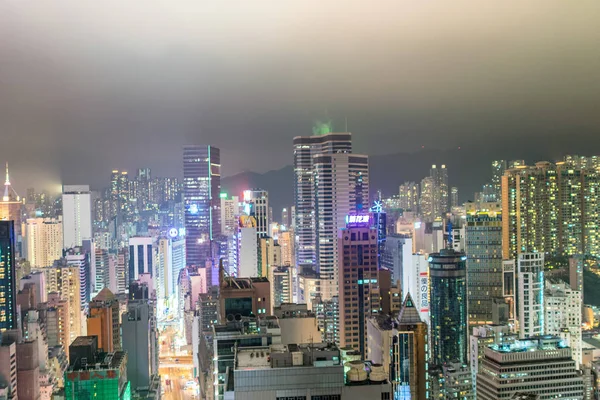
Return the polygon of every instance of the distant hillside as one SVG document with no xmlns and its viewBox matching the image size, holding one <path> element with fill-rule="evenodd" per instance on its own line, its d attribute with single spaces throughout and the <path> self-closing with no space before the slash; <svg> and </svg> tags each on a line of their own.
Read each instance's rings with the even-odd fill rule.
<svg viewBox="0 0 600 400">
<path fill-rule="evenodd" d="M 491 162 L 495 159 L 515 159 L 524 158 L 524 151 L 530 151 L 528 162 L 543 160 L 543 155 L 530 154 L 536 149 L 524 149 L 517 147 L 508 147 L 500 150 L 497 145 L 483 148 L 471 149 L 456 149 L 447 151 L 425 150 L 414 153 L 401 153 L 386 155 L 370 156 L 370 187 L 373 194 L 378 190 L 382 190 L 384 196 L 389 196 L 398 193 L 398 186 L 406 181 L 420 182 L 428 174 L 432 164 L 444 164 L 448 167 L 449 185 L 458 187 L 461 201 L 473 200 L 473 192 L 481 191 L 481 186 L 491 179 Z M 283 207 L 290 207 L 293 203 L 293 166 L 287 166 L 281 169 L 270 171 L 263 174 L 251 172 L 246 172 L 222 179 L 223 190 L 232 193 L 239 193 L 246 188 L 260 188 L 269 191 L 270 203 L 274 211 L 274 216 L 278 218 Z M 548 161 L 556 158 L 547 157 Z"/>
</svg>

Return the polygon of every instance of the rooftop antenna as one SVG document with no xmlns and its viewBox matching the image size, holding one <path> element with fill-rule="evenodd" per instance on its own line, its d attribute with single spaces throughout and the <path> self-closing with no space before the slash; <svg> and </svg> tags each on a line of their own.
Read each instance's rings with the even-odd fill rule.
<svg viewBox="0 0 600 400">
<path fill-rule="evenodd" d="M 347 115 L 345 118 L 345 133 L 348 133 L 348 126 Z"/>
</svg>

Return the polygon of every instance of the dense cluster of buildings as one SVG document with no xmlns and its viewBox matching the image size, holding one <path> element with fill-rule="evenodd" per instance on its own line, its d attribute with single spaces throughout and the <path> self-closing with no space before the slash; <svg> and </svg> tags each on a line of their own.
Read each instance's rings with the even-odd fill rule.
<svg viewBox="0 0 600 400">
<path fill-rule="evenodd" d="M 598 399 L 600 345 L 589 344 L 582 331 L 584 272 L 600 251 L 598 224 L 600 203 L 600 165 L 596 157 L 568 157 L 557 163 L 492 162 L 491 178 L 472 202 L 460 203 L 457 188 L 449 185 L 448 165 L 436 164 L 420 183 L 405 182 L 391 198 L 373 197 L 369 179 L 369 157 L 353 152 L 351 133 L 323 133 L 294 139 L 294 203 L 275 217 L 266 189 L 248 187 L 240 193 L 224 193 L 221 187 L 221 153 L 217 147 L 192 145 L 183 148 L 183 179 L 153 177 L 150 169 L 142 168 L 132 177 L 125 171 L 113 170 L 108 188 L 97 192 L 84 185 L 65 185 L 59 199 L 30 189 L 22 200 L 12 188 L 7 169 L 0 215 L 0 399 L 160 399 L 164 390 L 180 390 L 160 365 L 178 364 L 180 357 L 189 357 L 189 387 L 202 399 L 336 400 L 341 399 L 498 399 L 531 398 Z M 545 273 L 547 261 L 559 257 L 569 260 L 565 276 Z"/>
</svg>

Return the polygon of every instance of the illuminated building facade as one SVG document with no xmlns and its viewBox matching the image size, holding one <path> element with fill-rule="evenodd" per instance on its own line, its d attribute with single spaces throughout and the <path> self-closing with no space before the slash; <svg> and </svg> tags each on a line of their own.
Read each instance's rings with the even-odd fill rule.
<svg viewBox="0 0 600 400">
<path fill-rule="evenodd" d="M 139 237 L 133 237 L 129 239 L 129 283 L 139 279 L 140 274 L 148 274 L 153 277 L 154 269 L 153 263 L 154 263 L 153 237 Z"/>
<path fill-rule="evenodd" d="M 565 162 L 553 164 L 548 162 L 539 162 L 532 166 L 520 166 L 506 171 L 502 179 L 502 206 L 505 217 L 503 223 L 503 254 L 505 258 L 515 258 L 519 252 L 536 252 L 566 255 L 585 254 L 595 256 L 600 254 L 600 238 L 598 222 L 600 215 L 600 173 L 594 169 L 582 169 Z"/>
<path fill-rule="evenodd" d="M 119 302 L 117 298 L 108 288 L 104 288 L 90 303 L 89 308 L 89 314 L 87 320 L 87 334 L 91 336 L 97 336 L 99 348 L 106 352 L 113 352 L 121 349 L 121 343 L 119 306 Z"/>
<path fill-rule="evenodd" d="M 190 145 L 184 147 L 183 163 L 184 183 L 184 208 L 186 235 L 186 249 L 187 265 L 193 265 L 204 266 L 207 259 L 211 259 L 211 241 L 221 233 L 221 224 L 220 199 L 221 185 L 220 180 L 221 176 L 220 150 L 213 146 L 206 146 Z"/>
<path fill-rule="evenodd" d="M 244 214 L 254 217 L 256 221 L 256 225 L 257 233 L 261 238 L 269 236 L 269 226 L 271 219 L 269 215 L 269 211 L 268 192 L 264 190 L 247 190 L 243 192 L 243 197 L 242 210 Z"/>
<path fill-rule="evenodd" d="M 493 298 L 502 298 L 502 222 L 500 213 L 474 213 L 466 216 L 466 230 L 467 277 L 468 285 L 467 289 L 469 321 L 469 326 L 479 326 L 493 323 L 492 306 Z"/>
<path fill-rule="evenodd" d="M 448 174 L 446 166 L 442 165 L 438 168 L 435 164 L 431 166 L 430 175 L 432 179 L 432 207 L 433 217 L 435 218 L 443 216 L 449 211 L 449 197 Z"/>
<path fill-rule="evenodd" d="M 339 230 L 339 313 L 340 345 L 344 347 L 349 346 L 359 351 L 364 358 L 367 354 L 367 319 L 379 313 L 380 307 L 380 296 L 378 274 L 377 251 L 377 229 L 371 227 L 368 215 L 366 221 L 358 223 L 348 223 L 346 228 Z"/>
<path fill-rule="evenodd" d="M 582 292 L 573 289 L 567 284 L 563 282 L 554 282 L 546 280 L 545 284 L 544 303 L 544 334 L 561 337 L 572 350 L 572 356 L 576 363 L 578 370 L 582 360 Z"/>
<path fill-rule="evenodd" d="M 414 182 L 406 182 L 399 186 L 399 191 L 398 206 L 405 211 L 410 211 L 417 212 L 419 204 L 419 185 Z"/>
<path fill-rule="evenodd" d="M 82 245 L 85 239 L 92 239 L 92 224 L 91 195 L 89 186 L 83 185 L 64 185 L 62 194 L 63 216 L 63 248 L 68 249 Z"/>
<path fill-rule="evenodd" d="M 339 230 L 346 226 L 346 217 L 350 215 L 351 217 L 362 211 L 368 212 L 369 200 L 369 177 L 368 156 L 344 153 L 317 155 L 313 159 L 314 169 L 315 205 L 317 270 L 320 275 L 323 299 L 328 299 L 338 294 L 338 268 L 339 264 L 338 239 Z"/>
<path fill-rule="evenodd" d="M 0 331 L 17 329 L 17 291 L 15 255 L 15 236 L 14 221 L 3 221 L 0 221 L 0 300 Z"/>
<path fill-rule="evenodd" d="M 462 363 L 467 363 L 468 336 L 467 305 L 466 257 L 464 253 L 458 252 L 451 249 L 443 249 L 438 253 L 429 254 L 430 294 L 431 362 L 434 365 L 440 366 L 448 362 L 455 361 Z"/>
<path fill-rule="evenodd" d="M 295 177 L 294 188 L 295 205 L 292 211 L 292 224 L 295 228 L 297 237 L 296 262 L 298 266 L 307 266 L 316 270 L 317 263 L 316 234 L 314 168 L 314 156 L 321 154 L 351 153 L 351 133 L 330 133 L 317 136 L 297 137 L 293 138 L 294 154 L 294 173 Z"/>
<path fill-rule="evenodd" d="M 435 219 L 433 206 L 434 186 L 433 179 L 430 177 L 425 177 L 421 182 L 420 187 L 419 210 L 420 214 L 425 222 L 431 222 Z"/>
<path fill-rule="evenodd" d="M 519 323 L 519 338 L 525 338 L 543 335 L 545 333 L 544 314 L 544 255 L 539 253 L 521 253 L 518 258 L 517 271 L 518 292 L 517 301 L 517 307 Z"/>
<path fill-rule="evenodd" d="M 231 235 L 235 233 L 238 225 L 238 219 L 240 215 L 239 200 L 238 196 L 233 196 L 230 198 L 228 198 L 227 193 L 220 193 L 221 221 L 221 234 L 226 235 Z"/>
<path fill-rule="evenodd" d="M 54 292 L 58 293 L 61 299 L 68 302 L 69 318 L 69 336 L 71 341 L 81 334 L 82 324 L 82 312 L 80 286 L 80 272 L 78 267 L 60 265 L 57 263 L 52 267 L 42 269 L 46 275 L 47 292 Z"/>
<path fill-rule="evenodd" d="M 63 240 L 63 232 L 62 219 L 60 216 L 58 219 L 50 218 L 43 218 L 27 219 L 26 226 L 26 239 L 27 259 L 30 263 L 31 267 L 47 267 L 53 265 L 54 261 L 62 258 Z"/>
</svg>

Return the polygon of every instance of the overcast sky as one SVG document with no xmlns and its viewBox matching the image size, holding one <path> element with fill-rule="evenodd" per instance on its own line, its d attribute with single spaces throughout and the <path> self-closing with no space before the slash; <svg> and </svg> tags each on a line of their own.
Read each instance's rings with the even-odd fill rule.
<svg viewBox="0 0 600 400">
<path fill-rule="evenodd" d="M 575 2 L 549 0 L 461 1 L 366 0 L 276 1 L 159 0 L 155 1 L 0 0 L 0 160 L 11 163 L 16 188 L 64 183 L 108 184 L 110 170 L 150 166 L 156 175 L 179 175 L 181 168 L 181 146 L 186 143 L 212 144 L 222 148 L 223 173 L 228 176 L 244 170 L 265 171 L 292 163 L 292 137 L 310 134 L 313 121 L 328 115 L 341 132 L 347 119 L 357 152 L 383 154 L 429 148 L 492 146 L 499 141 L 512 141 L 521 146 L 551 146 L 555 142 L 590 140 L 590 153 L 600 154 L 600 2 L 583 0 Z"/>
</svg>

